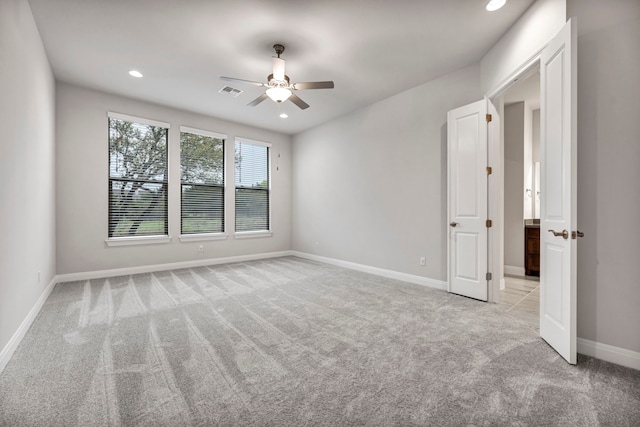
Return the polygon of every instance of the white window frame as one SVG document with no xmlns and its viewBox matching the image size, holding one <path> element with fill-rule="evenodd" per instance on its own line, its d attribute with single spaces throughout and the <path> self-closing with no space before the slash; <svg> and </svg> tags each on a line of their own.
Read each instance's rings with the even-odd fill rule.
<svg viewBox="0 0 640 427">
<path fill-rule="evenodd" d="M 268 148 L 267 165 L 268 172 L 267 175 L 269 184 L 268 189 L 268 230 L 235 231 L 235 223 L 237 216 L 235 209 L 235 199 L 236 189 L 235 176 L 236 168 L 235 161 L 233 162 L 234 186 L 233 190 L 234 198 L 234 239 L 245 239 L 271 237 L 273 235 L 272 226 L 272 149 L 273 145 L 267 142 L 241 137 L 235 137 L 233 145 L 234 146 L 233 157 L 235 160 L 235 146 L 236 142 L 249 144 L 266 147 Z"/>
<path fill-rule="evenodd" d="M 171 242 L 171 223 L 169 220 L 169 184 L 171 175 L 170 170 L 170 166 L 171 150 L 169 140 L 169 132 L 167 132 L 167 179 L 167 235 L 147 236 L 133 236 L 109 237 L 108 226 L 107 229 L 107 237 L 105 240 L 105 244 L 110 247 L 158 244 L 163 244 Z M 169 130 L 171 127 L 170 123 L 141 117 L 124 114 L 115 112 L 107 111 L 107 118 L 112 119 L 110 118 L 154 126 L 163 127 Z M 107 135 L 107 147 L 110 143 L 109 138 Z M 111 179 L 108 174 L 107 180 Z M 107 210 L 107 216 L 109 215 Z"/>
<path fill-rule="evenodd" d="M 223 178 L 224 182 L 223 186 L 224 196 L 223 194 L 224 201 L 223 218 L 224 232 L 189 234 L 180 234 L 179 239 L 182 242 L 205 241 L 209 241 L 224 240 L 228 238 L 227 227 L 228 227 L 226 203 L 227 198 L 226 195 L 228 190 L 227 167 L 227 153 L 226 144 L 228 137 L 226 134 L 185 126 L 180 126 L 180 134 L 184 132 L 202 136 L 214 138 L 223 140 L 223 151 L 224 155 L 223 159 L 224 167 Z M 182 192 L 182 172 L 180 178 L 180 189 Z M 182 210 L 180 205 L 180 222 L 182 222 Z M 180 166 L 182 166 L 182 159 L 180 156 Z M 180 203 L 182 203 L 182 198 L 180 198 Z M 181 226 L 180 227 L 180 231 L 182 231 Z"/>
</svg>

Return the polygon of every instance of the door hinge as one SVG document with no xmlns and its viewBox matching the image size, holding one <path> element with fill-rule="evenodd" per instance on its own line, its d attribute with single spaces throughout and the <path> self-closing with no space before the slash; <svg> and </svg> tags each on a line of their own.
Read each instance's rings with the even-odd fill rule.
<svg viewBox="0 0 640 427">
<path fill-rule="evenodd" d="M 492 220 L 488 219 L 486 221 L 486 228 L 491 228 L 492 226 Z"/>
<path fill-rule="evenodd" d="M 492 273 L 488 272 L 486 274 L 486 279 L 487 281 L 492 280 Z"/>
<path fill-rule="evenodd" d="M 492 167 L 488 166 L 486 167 L 487 175 L 491 175 L 492 173 Z"/>
<path fill-rule="evenodd" d="M 491 122 L 492 120 L 492 115 L 490 114 L 486 114 L 486 122 Z"/>
</svg>

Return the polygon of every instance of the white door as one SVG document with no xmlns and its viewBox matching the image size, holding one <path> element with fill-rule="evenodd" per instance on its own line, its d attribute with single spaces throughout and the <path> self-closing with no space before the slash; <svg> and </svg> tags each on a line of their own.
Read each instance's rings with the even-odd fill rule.
<svg viewBox="0 0 640 427">
<path fill-rule="evenodd" d="M 487 300 L 487 208 L 487 100 L 482 100 L 448 112 L 448 177 L 449 261 L 448 284 L 450 292 L 485 301 Z"/>
<path fill-rule="evenodd" d="M 576 156 L 577 152 L 576 111 L 576 24 L 570 20 L 542 52 L 540 64 L 541 78 L 541 130 L 540 153 L 541 157 L 540 222 L 540 246 L 541 255 L 540 272 L 540 336 L 571 364 L 576 364 L 576 241 L 572 234 L 576 227 Z"/>
</svg>

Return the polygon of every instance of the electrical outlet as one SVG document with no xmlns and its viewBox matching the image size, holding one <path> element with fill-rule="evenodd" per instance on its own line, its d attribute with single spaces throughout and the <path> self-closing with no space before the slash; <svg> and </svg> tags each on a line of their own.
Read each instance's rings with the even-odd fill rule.
<svg viewBox="0 0 640 427">
<path fill-rule="evenodd" d="M 198 253 L 204 254 L 204 249 L 203 245 L 199 245 L 198 248 Z"/>
<path fill-rule="evenodd" d="M 38 271 L 38 282 L 42 281 L 41 280 L 41 273 L 42 272 Z"/>
<path fill-rule="evenodd" d="M 421 266 L 426 266 L 426 257 L 420 257 L 419 262 Z"/>
</svg>

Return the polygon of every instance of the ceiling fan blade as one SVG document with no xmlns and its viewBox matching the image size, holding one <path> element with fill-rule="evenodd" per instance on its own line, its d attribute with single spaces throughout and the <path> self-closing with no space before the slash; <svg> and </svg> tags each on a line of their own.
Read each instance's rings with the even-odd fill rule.
<svg viewBox="0 0 640 427">
<path fill-rule="evenodd" d="M 264 93 L 246 105 L 248 106 L 255 106 L 262 102 L 263 101 L 268 98 L 268 94 Z"/>
<path fill-rule="evenodd" d="M 282 59 L 277 57 L 273 57 L 273 62 L 272 60 L 273 66 L 273 78 L 276 80 L 280 81 L 284 81 L 285 79 L 285 61 Z"/>
<path fill-rule="evenodd" d="M 295 90 L 318 89 L 334 89 L 334 81 L 321 81 L 319 82 L 303 82 L 295 83 L 292 85 Z"/>
<path fill-rule="evenodd" d="M 222 76 L 219 78 L 222 80 L 234 82 L 238 82 L 250 84 L 261 87 L 265 87 L 268 86 L 264 83 L 253 81 L 235 78 Z"/>
<path fill-rule="evenodd" d="M 296 95 L 293 92 L 289 97 L 288 99 L 301 109 L 305 109 L 309 107 L 309 105 Z"/>
</svg>

